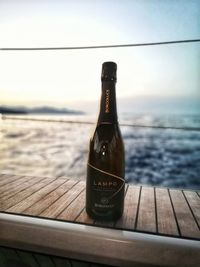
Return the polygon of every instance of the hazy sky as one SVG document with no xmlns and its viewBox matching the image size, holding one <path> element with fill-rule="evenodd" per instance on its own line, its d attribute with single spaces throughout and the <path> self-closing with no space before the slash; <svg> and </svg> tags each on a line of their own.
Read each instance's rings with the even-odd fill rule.
<svg viewBox="0 0 200 267">
<path fill-rule="evenodd" d="M 0 51 L 0 104 L 42 104 L 67 105 L 80 100 L 98 100 L 100 95 L 100 80 L 101 66 L 104 61 L 111 60 L 118 64 L 118 73 L 117 94 L 118 98 L 136 96 L 200 96 L 200 43 L 189 43 L 172 45 L 148 47 L 117 48 L 113 49 L 41 51 Z M 0 47 L 32 47 L 102 45 L 164 41 L 200 38 L 200 0 L 195 0 L 100 0 L 70 0 L 66 1 L 56 0 L 49 1 L 41 0 L 0 0 Z"/>
</svg>

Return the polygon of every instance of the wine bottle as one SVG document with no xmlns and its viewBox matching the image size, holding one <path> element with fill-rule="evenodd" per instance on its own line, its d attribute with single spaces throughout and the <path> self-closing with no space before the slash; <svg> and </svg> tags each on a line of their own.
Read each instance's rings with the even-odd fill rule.
<svg viewBox="0 0 200 267">
<path fill-rule="evenodd" d="M 87 171 L 86 196 L 86 211 L 91 218 L 103 220 L 116 220 L 122 215 L 124 203 L 124 187 L 125 183 L 124 176 L 125 171 L 124 154 L 124 147 L 117 116 L 116 97 L 115 89 L 117 65 L 113 62 L 105 62 L 102 66 L 102 73 L 101 77 L 102 85 L 102 91 L 99 116 L 94 134 L 90 141 L 89 154 L 88 158 Z"/>
</svg>

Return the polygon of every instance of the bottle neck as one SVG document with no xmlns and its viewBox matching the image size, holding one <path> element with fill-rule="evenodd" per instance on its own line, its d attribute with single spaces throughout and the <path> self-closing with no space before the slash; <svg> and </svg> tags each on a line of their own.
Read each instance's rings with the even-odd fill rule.
<svg viewBox="0 0 200 267">
<path fill-rule="evenodd" d="M 113 81 L 102 81 L 102 91 L 100 107 L 100 111 L 98 121 L 98 126 L 99 124 L 108 123 L 116 124 L 118 123 L 117 112 L 116 102 L 115 83 L 117 82 Z"/>
</svg>

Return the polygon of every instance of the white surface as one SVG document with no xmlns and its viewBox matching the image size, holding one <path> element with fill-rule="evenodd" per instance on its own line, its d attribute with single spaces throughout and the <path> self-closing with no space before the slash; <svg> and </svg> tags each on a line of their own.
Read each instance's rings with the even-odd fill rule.
<svg viewBox="0 0 200 267">
<path fill-rule="evenodd" d="M 118 266 L 147 266 L 151 264 L 154 266 L 192 266 L 196 267 L 200 261 L 200 242 L 191 240 L 176 238 L 165 237 L 147 234 L 97 227 L 51 220 L 29 217 L 25 216 L 0 213 L 0 245 L 1 245 L 60 256 L 82 260 L 107 264 Z"/>
</svg>

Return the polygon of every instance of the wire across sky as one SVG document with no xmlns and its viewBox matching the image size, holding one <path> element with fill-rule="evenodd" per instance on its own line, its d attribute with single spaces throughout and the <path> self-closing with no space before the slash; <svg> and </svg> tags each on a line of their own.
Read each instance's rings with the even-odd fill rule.
<svg viewBox="0 0 200 267">
<path fill-rule="evenodd" d="M 185 43 L 189 43 L 200 42 L 200 39 L 188 39 L 184 40 L 178 40 L 159 42 L 140 43 L 127 44 L 123 44 L 107 45 L 88 46 L 75 46 L 57 47 L 14 47 L 0 48 L 1 51 L 16 51 L 37 50 L 73 50 L 92 49 L 96 49 L 115 48 L 133 47 L 144 46 L 148 46 L 163 45 L 167 45 Z"/>
</svg>

